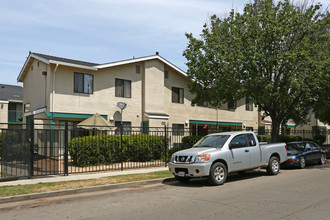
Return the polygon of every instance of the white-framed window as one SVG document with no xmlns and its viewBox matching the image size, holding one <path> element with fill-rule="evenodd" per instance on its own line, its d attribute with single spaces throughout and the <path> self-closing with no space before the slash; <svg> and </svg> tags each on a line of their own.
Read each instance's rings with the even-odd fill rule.
<svg viewBox="0 0 330 220">
<path fill-rule="evenodd" d="M 120 97 L 131 98 L 131 82 L 130 80 L 118 79 L 116 77 L 115 82 L 115 95 L 116 97 Z"/>
<path fill-rule="evenodd" d="M 140 74 L 141 70 L 141 66 L 140 65 L 136 65 L 136 73 L 139 74 Z"/>
<path fill-rule="evenodd" d="M 178 103 L 183 104 L 184 102 L 184 89 L 182 88 L 172 87 L 172 102 L 174 103 Z"/>
<path fill-rule="evenodd" d="M 165 70 L 164 73 L 164 78 L 167 79 L 169 78 L 169 74 L 168 70 Z"/>
<path fill-rule="evenodd" d="M 251 100 L 249 100 L 246 96 L 246 111 L 253 111 L 253 102 L 252 104 Z"/>
<path fill-rule="evenodd" d="M 91 74 L 79 73 L 75 72 L 74 75 L 74 92 L 77 93 L 93 94 L 93 75 Z"/>
<path fill-rule="evenodd" d="M 235 101 L 229 101 L 228 104 L 228 110 L 236 110 L 237 106 L 237 102 Z"/>
</svg>

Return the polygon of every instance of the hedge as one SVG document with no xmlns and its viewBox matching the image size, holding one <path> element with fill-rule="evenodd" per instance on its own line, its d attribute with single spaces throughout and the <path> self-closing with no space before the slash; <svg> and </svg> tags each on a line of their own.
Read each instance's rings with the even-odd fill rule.
<svg viewBox="0 0 330 220">
<path fill-rule="evenodd" d="M 30 144 L 22 141 L 22 136 L 20 132 L 13 130 L 15 131 L 7 131 L 4 133 L 0 133 L 0 152 L 1 156 L 3 151 L 4 153 L 3 157 L 2 155 L 2 160 L 6 162 L 19 161 L 24 163 L 28 163 L 29 162 L 30 154 Z M 4 143 L 8 145 L 10 146 L 6 146 L 4 144 Z M 5 149 L 3 148 L 5 146 Z"/>
<path fill-rule="evenodd" d="M 296 135 L 279 135 L 279 137 L 278 141 L 281 142 L 285 142 L 285 143 L 297 141 L 313 141 L 320 145 L 321 146 L 324 142 L 326 138 L 324 135 L 317 135 L 313 137 L 313 139 L 308 138 L 304 138 L 300 136 Z M 271 136 L 269 135 L 257 135 L 259 142 L 266 142 L 270 143 L 271 139 Z"/>
<path fill-rule="evenodd" d="M 324 135 L 318 134 L 313 137 L 313 138 L 316 143 L 321 146 L 322 144 L 323 146 L 323 144 L 326 140 L 326 136 Z"/>
<path fill-rule="evenodd" d="M 173 154 L 178 151 L 185 149 L 190 148 L 199 140 L 201 139 L 201 136 L 186 136 L 181 139 L 182 144 L 182 147 L 179 147 L 175 146 L 171 148 L 167 151 L 166 162 L 169 162 L 171 158 L 172 154 Z M 165 156 L 164 157 L 165 159 Z"/>
<path fill-rule="evenodd" d="M 108 135 L 98 135 L 94 136 L 77 137 L 69 141 L 69 152 L 72 160 L 79 166 L 97 165 L 104 164 L 117 163 L 121 162 L 121 151 L 120 147 L 121 137 L 116 135 L 106 136 Z M 165 137 L 161 136 L 139 135 L 131 135 L 129 136 L 123 136 L 122 149 L 122 153 L 123 161 L 128 161 L 141 162 L 161 159 L 162 153 L 164 150 Z"/>
<path fill-rule="evenodd" d="M 200 136 L 186 136 L 182 138 L 182 143 L 183 149 L 185 149 L 193 147 L 193 145 L 199 141 L 202 137 Z"/>
</svg>

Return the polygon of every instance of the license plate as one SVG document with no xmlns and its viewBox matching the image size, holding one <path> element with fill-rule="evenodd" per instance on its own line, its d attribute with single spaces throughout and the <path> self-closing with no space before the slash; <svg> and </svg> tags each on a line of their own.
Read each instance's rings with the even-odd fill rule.
<svg viewBox="0 0 330 220">
<path fill-rule="evenodd" d="M 178 176 L 183 177 L 185 176 L 185 172 L 181 171 L 178 173 Z"/>
</svg>

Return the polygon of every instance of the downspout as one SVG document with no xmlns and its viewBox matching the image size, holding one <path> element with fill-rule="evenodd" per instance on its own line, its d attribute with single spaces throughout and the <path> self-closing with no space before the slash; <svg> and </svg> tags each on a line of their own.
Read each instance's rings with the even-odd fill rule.
<svg viewBox="0 0 330 220">
<path fill-rule="evenodd" d="M 55 74 L 59 65 L 57 63 L 53 72 L 52 90 L 52 108 L 50 124 L 50 131 L 51 135 L 50 146 L 50 155 L 53 156 L 54 154 L 54 144 L 53 146 L 54 138 L 54 107 L 55 87 Z"/>
<path fill-rule="evenodd" d="M 55 94 L 55 78 L 56 80 L 55 74 L 59 65 L 60 64 L 56 64 L 53 74 L 52 89 L 52 110 L 51 123 L 53 128 L 54 120 L 54 106 L 55 100 L 54 102 Z"/>
</svg>

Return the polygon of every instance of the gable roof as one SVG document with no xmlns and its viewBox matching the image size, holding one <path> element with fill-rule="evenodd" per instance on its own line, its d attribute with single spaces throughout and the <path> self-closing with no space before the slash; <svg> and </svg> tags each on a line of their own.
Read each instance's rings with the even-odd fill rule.
<svg viewBox="0 0 330 220">
<path fill-rule="evenodd" d="M 77 60 L 65 58 L 59 57 L 48 55 L 37 53 L 33 53 L 31 54 L 35 56 L 33 57 L 39 57 L 44 59 L 48 61 L 48 62 L 52 61 L 56 61 L 65 63 L 69 63 L 79 65 L 92 67 L 100 64 L 88 62 Z"/>
<path fill-rule="evenodd" d="M 187 76 L 185 72 L 176 66 L 157 54 L 158 55 L 147 56 L 138 58 L 134 58 L 125 60 L 118 61 L 101 64 L 94 63 L 82 61 L 59 57 L 48 55 L 37 53 L 30 52 L 24 65 L 17 79 L 18 82 L 22 82 L 22 77 L 27 73 L 27 69 L 26 69 L 32 61 L 32 59 L 36 59 L 41 61 L 47 64 L 55 64 L 59 65 L 75 67 L 85 69 L 92 70 L 96 71 L 100 69 L 116 66 L 128 64 L 140 62 L 155 59 L 157 59 L 174 69 L 184 76 Z"/>
<path fill-rule="evenodd" d="M 9 101 L 16 102 L 23 102 L 23 89 L 21 86 L 17 86 L 4 84 L 0 84 L 0 101 L 4 101 L 11 102 Z"/>
</svg>

